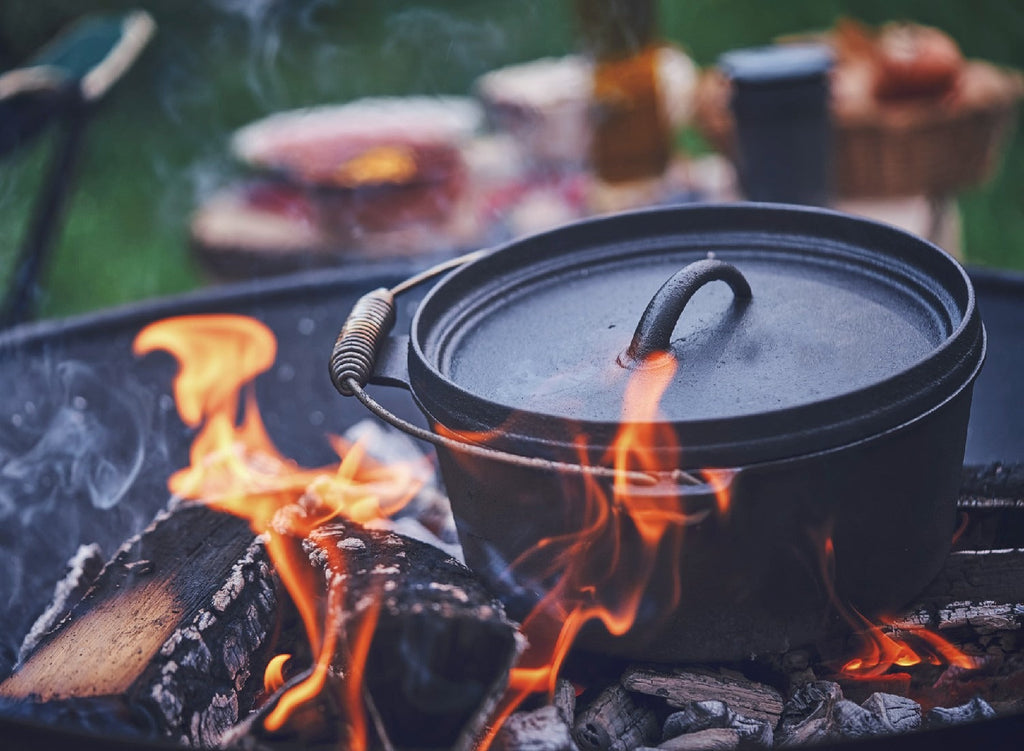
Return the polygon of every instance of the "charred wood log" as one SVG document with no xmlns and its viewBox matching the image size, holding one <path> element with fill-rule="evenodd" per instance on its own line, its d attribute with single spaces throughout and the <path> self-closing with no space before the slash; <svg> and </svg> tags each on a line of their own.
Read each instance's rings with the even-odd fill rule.
<svg viewBox="0 0 1024 751">
<path fill-rule="evenodd" d="M 332 585 L 344 586 L 345 594 L 341 629 L 359 623 L 369 609 L 379 608 L 366 662 L 364 686 L 392 743 L 404 747 L 469 748 L 484 729 L 484 724 L 504 690 L 511 667 L 522 648 L 521 637 L 506 616 L 502 605 L 464 565 L 435 547 L 393 533 L 362 528 L 355 524 L 336 522 L 317 529 L 306 543 L 312 561 L 325 567 Z M 340 558 L 321 555 L 332 548 L 344 554 Z M 340 559 L 342 570 L 333 568 Z"/>
<path fill-rule="evenodd" d="M 246 521 L 197 505 L 179 505 L 161 513 L 147 529 L 124 544 L 103 569 L 88 592 L 44 634 L 16 671 L 0 685 L 0 696 L 75 706 L 84 717 L 90 701 L 100 704 L 122 703 L 132 714 L 144 713 L 157 733 L 195 745 L 211 745 L 239 718 L 240 708 L 249 705 L 262 680 L 253 670 L 261 662 L 276 619 L 277 599 L 274 580 L 261 540 L 255 539 Z"/>
<path fill-rule="evenodd" d="M 631 691 L 664 698 L 670 706 L 681 708 L 692 702 L 715 700 L 721 701 L 738 714 L 757 720 L 763 720 L 774 727 L 782 713 L 783 701 L 781 694 L 771 686 L 753 681 L 734 671 L 635 667 L 627 670 L 622 679 L 622 685 Z"/>
<path fill-rule="evenodd" d="M 327 692 L 336 696 L 317 696 L 280 728 L 269 732 L 262 722 L 286 687 L 245 722 L 247 733 L 231 732 L 231 743 L 239 748 L 267 748 L 348 745 L 355 725 L 352 712 L 365 710 L 372 716 L 366 732 L 375 733 L 372 744 L 381 747 L 467 749 L 475 745 L 507 683 L 509 672 L 522 647 L 521 638 L 500 604 L 465 566 L 434 546 L 384 530 L 369 529 L 340 520 L 319 527 L 305 540 L 292 540 L 320 576 L 323 587 L 319 594 L 322 607 L 334 602 L 338 646 L 330 666 Z M 368 618 L 372 621 L 372 639 L 363 659 L 355 655 L 353 647 Z M 355 681 L 360 682 L 363 707 L 352 707 L 338 697 Z M 303 513 L 297 506 L 288 513 Z"/>
</svg>

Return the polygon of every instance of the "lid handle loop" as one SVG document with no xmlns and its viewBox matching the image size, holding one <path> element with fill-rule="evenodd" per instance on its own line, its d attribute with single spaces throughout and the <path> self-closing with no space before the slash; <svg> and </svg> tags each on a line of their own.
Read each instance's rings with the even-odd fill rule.
<svg viewBox="0 0 1024 751">
<path fill-rule="evenodd" d="M 748 282 L 735 266 L 719 260 L 709 259 L 691 263 L 670 277 L 655 294 L 649 303 L 640 320 L 624 358 L 619 358 L 625 366 L 638 365 L 655 353 L 670 350 L 671 335 L 684 308 L 699 288 L 712 281 L 724 281 L 729 285 L 738 300 L 747 301 L 753 296 Z"/>
</svg>

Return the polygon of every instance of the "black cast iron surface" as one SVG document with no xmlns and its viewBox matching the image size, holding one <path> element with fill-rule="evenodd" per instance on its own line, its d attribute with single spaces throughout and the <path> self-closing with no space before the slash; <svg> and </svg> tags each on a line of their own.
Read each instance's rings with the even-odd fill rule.
<svg viewBox="0 0 1024 751">
<path fill-rule="evenodd" d="M 338 398 L 327 376 L 326 360 L 337 331 L 355 300 L 365 291 L 403 279 L 410 269 L 394 267 L 373 269 L 341 269 L 252 284 L 231 286 L 73 319 L 23 326 L 0 335 L 0 511 L 0 677 L 9 671 L 23 633 L 47 603 L 55 580 L 63 573 L 65 562 L 80 543 L 99 542 L 108 555 L 128 536 L 141 529 L 167 500 L 166 477 L 185 463 L 192 434 L 179 422 L 169 393 L 175 366 L 169 357 L 155 354 L 138 361 L 131 353 L 131 342 L 143 324 L 168 316 L 212 312 L 239 312 L 265 321 L 279 338 L 277 365 L 256 383 L 266 427 L 282 452 L 307 465 L 334 460 L 323 435 L 341 431 L 366 416 L 359 404 Z M 1024 458 L 1024 400 L 1020 396 L 1024 351 L 1024 277 L 976 269 L 972 274 L 990 339 L 988 360 L 976 386 L 966 457 L 970 463 L 1019 462 Z M 990 748 L 1015 748 L 1024 726 L 1024 715 L 971 726 L 855 744 L 866 749 L 929 749 L 969 743 Z M 66 731 L 21 718 L 0 717 L 0 737 L 5 747 L 138 748 L 142 745 L 102 732 Z M 381 388 L 377 397 L 407 420 L 420 421 L 419 412 L 404 392 Z M 403 305 L 398 326 L 408 325 L 410 309 Z"/>
</svg>

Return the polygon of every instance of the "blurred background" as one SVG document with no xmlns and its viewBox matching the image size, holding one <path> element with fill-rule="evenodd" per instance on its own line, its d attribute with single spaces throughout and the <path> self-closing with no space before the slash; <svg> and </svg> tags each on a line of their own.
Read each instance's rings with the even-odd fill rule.
<svg viewBox="0 0 1024 751">
<path fill-rule="evenodd" d="M 213 281 L 190 246 L 190 221 L 197 208 L 247 171 L 231 154 L 228 143 L 235 129 L 278 111 L 384 95 L 472 95 L 475 80 L 489 71 L 538 58 L 580 52 L 583 43 L 571 0 L 517 0 L 511 3 L 470 0 L 177 0 L 96 1 L 67 0 L 9 0 L 0 5 L 0 71 L 18 67 L 82 14 L 145 8 L 157 24 L 152 41 L 98 109 L 87 130 L 64 225 L 40 281 L 39 316 L 62 316 L 193 289 Z M 974 0 L 969 3 L 938 3 L 933 0 L 662 0 L 657 4 L 658 36 L 679 45 L 700 68 L 711 65 L 726 50 L 768 43 L 782 36 L 831 29 L 842 16 L 874 25 L 903 18 L 940 28 L 954 38 L 966 58 L 981 58 L 1002 66 L 1024 69 L 1024 5 L 1017 0 Z M 1018 128 L 1011 137 L 990 180 L 950 197 L 959 209 L 961 254 L 967 263 L 1024 270 L 1024 144 Z M 49 132 L 0 160 L 0 279 L 8 284 L 18 247 L 59 135 Z M 697 158 L 712 148 L 693 123 L 680 127 L 674 142 L 682 158 Z"/>
</svg>

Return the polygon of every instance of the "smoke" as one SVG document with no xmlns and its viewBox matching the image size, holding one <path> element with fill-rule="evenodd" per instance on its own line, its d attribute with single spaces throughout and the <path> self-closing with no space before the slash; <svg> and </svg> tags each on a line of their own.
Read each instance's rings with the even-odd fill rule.
<svg viewBox="0 0 1024 751">
<path fill-rule="evenodd" d="M 57 401 L 48 403 L 29 399 L 15 405 L 5 417 L 14 433 L 3 442 L 13 447 L 0 446 L 0 521 L 8 523 L 15 517 L 24 525 L 32 524 L 36 515 L 53 511 L 58 504 L 72 502 L 98 509 L 110 509 L 122 500 L 138 473 L 143 459 L 142 419 L 138 410 L 131 407 L 131 394 L 120 392 L 115 396 L 95 376 L 89 366 L 74 360 L 55 366 L 53 392 L 59 396 Z M 19 509 L 18 498 L 34 498 L 35 504 Z"/>
<path fill-rule="evenodd" d="M 143 476 L 152 473 L 152 465 L 168 462 L 159 424 L 162 418 L 151 392 L 130 379 L 112 378 L 110 374 L 75 359 L 56 363 L 40 358 L 18 369 L 18 377 L 7 379 L 0 408 L 0 548 L 4 562 L 0 574 L 0 677 L 8 670 L 15 645 L 36 615 L 41 611 L 70 554 L 81 544 L 95 542 L 108 551 L 149 520 L 154 504 L 166 502 L 166 492 L 151 499 L 137 489 Z"/>
<path fill-rule="evenodd" d="M 505 33 L 497 23 L 489 20 L 473 21 L 434 9 L 410 9 L 395 14 L 389 21 L 389 35 L 382 50 L 382 59 L 400 58 L 408 49 L 416 50 L 417 65 L 409 82 L 415 89 L 425 92 L 444 91 L 447 83 L 453 79 L 452 71 L 466 75 L 453 78 L 476 76 L 488 70 L 496 60 L 501 58 L 507 45 Z"/>
</svg>

